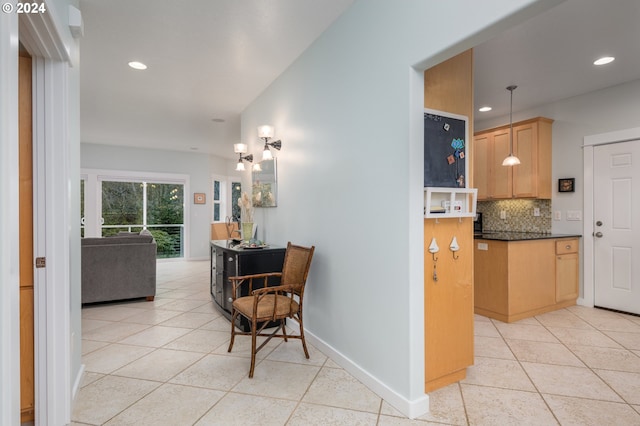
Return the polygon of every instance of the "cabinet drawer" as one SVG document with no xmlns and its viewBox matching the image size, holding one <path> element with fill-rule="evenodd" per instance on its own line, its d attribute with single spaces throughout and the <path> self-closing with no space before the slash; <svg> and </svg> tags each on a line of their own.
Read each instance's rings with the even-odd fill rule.
<svg viewBox="0 0 640 426">
<path fill-rule="evenodd" d="M 577 239 L 569 239 L 565 240 L 560 240 L 556 241 L 556 254 L 560 254 L 577 253 L 579 245 Z"/>
</svg>

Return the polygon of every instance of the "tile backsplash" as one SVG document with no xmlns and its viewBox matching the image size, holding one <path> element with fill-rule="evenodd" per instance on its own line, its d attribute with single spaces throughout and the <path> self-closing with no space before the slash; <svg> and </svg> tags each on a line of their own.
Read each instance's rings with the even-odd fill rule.
<svg viewBox="0 0 640 426">
<path fill-rule="evenodd" d="M 523 232 L 540 232 L 551 233 L 551 227 L 552 216 L 551 207 L 551 200 L 531 199 L 515 199 L 513 200 L 481 201 L 477 202 L 477 211 L 483 213 L 483 231 L 500 231 Z M 540 209 L 540 216 L 534 216 L 534 208 Z M 500 218 L 500 211 L 504 211 L 506 215 L 505 219 Z"/>
</svg>

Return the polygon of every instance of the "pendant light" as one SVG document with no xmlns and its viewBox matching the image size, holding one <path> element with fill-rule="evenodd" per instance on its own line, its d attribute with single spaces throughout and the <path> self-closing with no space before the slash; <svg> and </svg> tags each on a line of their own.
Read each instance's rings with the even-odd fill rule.
<svg viewBox="0 0 640 426">
<path fill-rule="evenodd" d="M 513 100 L 513 91 L 518 87 L 515 85 L 509 85 L 506 89 L 510 91 L 511 95 L 510 112 L 510 149 L 509 156 L 504 159 L 502 165 L 505 166 L 512 166 L 520 164 L 520 160 L 513 154 L 513 124 L 512 120 Z"/>
</svg>

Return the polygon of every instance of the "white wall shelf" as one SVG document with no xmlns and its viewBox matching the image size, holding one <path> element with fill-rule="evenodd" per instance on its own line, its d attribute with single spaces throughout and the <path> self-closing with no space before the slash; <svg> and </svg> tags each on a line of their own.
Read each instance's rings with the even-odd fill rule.
<svg viewBox="0 0 640 426">
<path fill-rule="evenodd" d="M 448 218 L 475 217 L 476 213 L 477 199 L 477 188 L 460 188 L 438 187 L 424 187 L 424 217 L 429 219 Z"/>
</svg>

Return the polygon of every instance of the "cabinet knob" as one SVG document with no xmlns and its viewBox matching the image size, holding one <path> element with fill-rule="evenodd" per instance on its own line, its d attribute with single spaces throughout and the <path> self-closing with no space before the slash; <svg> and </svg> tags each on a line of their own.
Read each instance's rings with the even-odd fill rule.
<svg viewBox="0 0 640 426">
<path fill-rule="evenodd" d="M 564 247 L 568 250 L 571 249 L 571 245 L 567 245 Z"/>
<path fill-rule="evenodd" d="M 234 260 L 234 258 L 233 257 L 229 257 L 228 260 L 229 262 L 233 262 Z"/>
<path fill-rule="evenodd" d="M 233 300 L 230 296 L 228 299 L 228 302 L 232 303 L 233 301 Z"/>
</svg>

